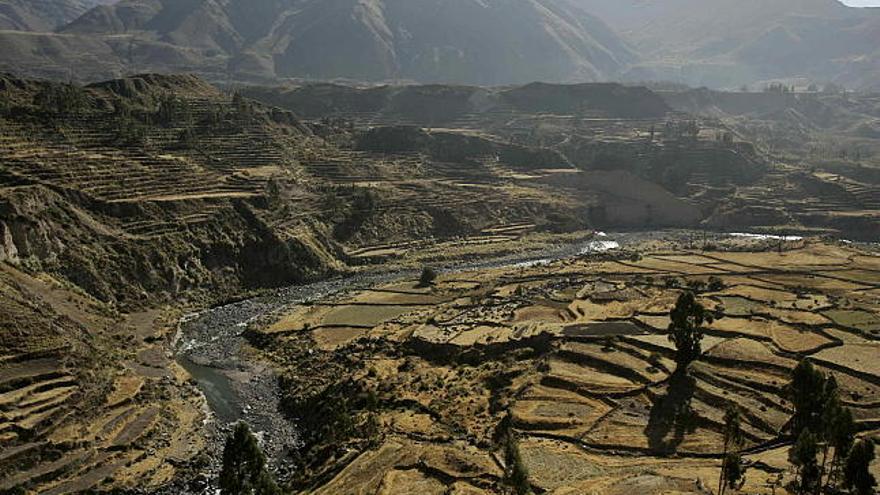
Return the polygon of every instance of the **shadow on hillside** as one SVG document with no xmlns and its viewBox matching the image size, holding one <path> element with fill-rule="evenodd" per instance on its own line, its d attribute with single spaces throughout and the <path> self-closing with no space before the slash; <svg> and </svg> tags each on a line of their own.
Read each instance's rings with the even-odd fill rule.
<svg viewBox="0 0 880 495">
<path fill-rule="evenodd" d="M 674 453 L 682 442 L 686 434 L 692 433 L 697 429 L 696 414 L 691 407 L 691 403 L 696 387 L 696 380 L 692 377 L 685 374 L 674 373 L 670 379 L 665 395 L 661 395 L 654 401 L 649 420 L 644 432 L 648 439 L 649 448 L 658 453 L 665 454 Z"/>
</svg>

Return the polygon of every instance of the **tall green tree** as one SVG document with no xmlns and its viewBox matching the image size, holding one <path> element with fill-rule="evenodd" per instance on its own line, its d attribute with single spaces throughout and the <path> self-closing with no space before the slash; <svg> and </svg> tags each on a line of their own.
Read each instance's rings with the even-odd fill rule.
<svg viewBox="0 0 880 495">
<path fill-rule="evenodd" d="M 835 377 L 832 375 L 824 380 L 822 392 L 822 400 L 821 417 L 820 421 L 822 429 L 820 432 L 820 439 L 823 443 L 822 456 L 822 460 L 820 466 L 820 483 L 816 485 L 815 495 L 819 495 L 822 487 L 821 478 L 826 476 L 827 472 L 827 463 L 829 451 L 832 445 L 831 440 L 834 432 L 833 429 L 838 417 L 842 414 L 843 408 L 839 398 L 839 388 Z"/>
<path fill-rule="evenodd" d="M 814 432 L 824 432 L 823 421 L 823 410 L 827 401 L 826 394 L 826 376 L 820 371 L 815 369 L 811 362 L 807 360 L 802 360 L 793 371 L 791 381 L 788 387 L 788 393 L 795 409 L 791 424 L 793 437 L 798 438 L 805 429 L 809 429 Z"/>
<path fill-rule="evenodd" d="M 875 478 L 870 472 L 870 466 L 875 458 L 875 445 L 872 439 L 865 439 L 859 441 L 854 444 L 847 458 L 843 473 L 844 487 L 851 491 L 854 495 L 873 495 L 877 482 Z"/>
<path fill-rule="evenodd" d="M 829 487 L 847 458 L 848 453 L 851 451 L 857 430 L 855 422 L 851 411 L 847 408 L 843 407 L 834 418 L 830 427 L 827 440 L 834 449 L 834 453 L 831 462 L 831 466 L 826 478 L 826 487 Z"/>
<path fill-rule="evenodd" d="M 820 481 L 821 473 L 817 460 L 818 452 L 818 446 L 817 437 L 811 432 L 809 428 L 805 428 L 800 434 L 797 441 L 789 452 L 789 460 L 796 468 L 797 474 L 797 478 L 795 482 L 795 489 L 797 494 L 802 495 L 810 494 L 815 491 L 817 485 Z"/>
<path fill-rule="evenodd" d="M 840 392 L 838 383 L 834 375 L 830 375 L 825 381 L 822 392 L 823 403 L 821 413 L 821 421 L 823 429 L 822 438 L 824 445 L 821 467 L 821 471 L 826 480 L 824 484 L 826 488 L 830 487 L 836 467 L 841 463 L 851 448 L 857 431 L 851 411 L 843 405 L 840 399 Z M 827 465 L 829 450 L 834 449 L 830 469 Z M 821 487 L 817 487 L 815 494 L 819 495 Z"/>
<path fill-rule="evenodd" d="M 674 308 L 670 312 L 671 323 L 668 328 L 670 342 L 676 346 L 676 373 L 687 373 L 688 366 L 702 354 L 701 342 L 704 337 L 703 324 L 711 324 L 716 316 L 697 301 L 693 292 L 685 291 L 679 297 Z"/>
<path fill-rule="evenodd" d="M 222 495 L 281 495 L 282 492 L 266 469 L 266 458 L 246 423 L 241 422 L 236 425 L 234 432 L 228 438 L 225 445 L 223 455 L 223 465 L 219 480 Z"/>
</svg>

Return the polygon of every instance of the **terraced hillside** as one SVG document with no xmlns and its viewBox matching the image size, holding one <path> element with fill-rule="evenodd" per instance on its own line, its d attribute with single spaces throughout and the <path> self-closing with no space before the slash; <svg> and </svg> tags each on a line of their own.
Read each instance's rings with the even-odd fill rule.
<svg viewBox="0 0 880 495">
<path fill-rule="evenodd" d="M 627 90 L 611 85 L 566 87 L 532 85 L 503 93 L 510 117 L 473 121 L 467 128 L 369 125 L 344 113 L 332 119 L 300 120 L 295 114 L 222 92 L 193 77 L 142 76 L 81 87 L 3 78 L 4 112 L 0 145 L 4 166 L 0 172 L 7 238 L 3 257 L 16 262 L 29 261 L 72 282 L 103 301 L 154 301 L 209 289 L 215 299 L 243 288 L 275 286 L 321 276 L 364 260 L 362 254 L 429 238 L 463 237 L 466 242 L 490 242 L 501 232 L 522 234 L 532 230 L 569 231 L 590 227 L 694 226 L 709 216 L 722 199 L 734 197 L 734 186 L 751 184 L 763 174 L 764 160 L 744 143 L 718 143 L 709 127 L 690 140 L 683 140 L 684 120 L 667 120 L 664 104 L 647 90 Z M 389 106 L 403 108 L 406 102 L 433 98 L 416 88 L 412 95 L 392 91 Z M 651 103 L 640 118 L 623 118 L 633 97 Z M 557 113 L 576 102 L 580 110 L 573 116 Z"/>
<path fill-rule="evenodd" d="M 853 411 L 861 436 L 880 436 L 880 379 L 875 356 L 880 342 L 880 266 L 876 255 L 838 244 L 792 240 L 782 252 L 726 243 L 713 250 L 693 250 L 677 244 L 651 242 L 634 253 L 575 258 L 538 266 L 449 273 L 427 288 L 410 279 L 288 308 L 255 329 L 252 338 L 287 376 L 285 406 L 307 431 L 305 450 L 295 460 L 301 489 L 311 493 L 510 493 L 512 462 L 527 473 L 527 485 L 538 493 L 707 494 L 717 481 L 726 407 L 734 404 L 743 414 L 744 457 L 749 468 L 742 494 L 779 494 L 794 476 L 788 465 L 788 425 L 794 409 L 785 392 L 793 367 L 804 357 L 838 380 L 845 405 Z M 724 316 L 707 326 L 702 355 L 687 375 L 675 374 L 674 348 L 668 339 L 669 313 L 683 290 L 696 290 L 700 303 Z"/>
<path fill-rule="evenodd" d="M 293 282 L 339 269 L 347 259 L 342 244 L 411 240 L 421 236 L 478 235 L 484 228 L 536 219 L 537 211 L 575 211 L 587 201 L 546 197 L 538 180 L 516 185 L 495 180 L 520 168 L 570 167 L 563 158 L 500 142 L 448 133 L 436 136 L 434 149 L 371 150 L 366 138 L 357 146 L 351 129 L 301 122 L 289 113 L 233 98 L 193 78 L 148 76 L 79 88 L 10 79 L 4 80 L 8 106 L 1 139 L 5 245 L 4 258 L 14 261 L 30 260 L 60 274 L 102 300 L 135 300 L 144 296 L 173 295 L 210 286 L 215 298 L 219 288 L 262 287 Z M 454 156 L 441 156 L 441 146 L 455 147 L 459 141 L 469 146 Z M 69 98 L 79 108 L 60 108 L 54 99 Z M 508 156 L 515 170 L 510 171 L 492 155 Z M 535 156 L 542 162 L 525 162 Z"/>
<path fill-rule="evenodd" d="M 551 236 L 587 227 L 587 211 L 599 196 L 584 185 L 558 190 L 549 179 L 579 172 L 560 154 L 480 134 L 396 127 L 368 132 L 345 125 L 302 121 L 289 112 L 227 94 L 191 76 L 144 76 L 80 87 L 6 77 L 0 78 L 0 218 L 4 336 L 0 391 L 2 412 L 0 487 L 67 493 L 98 486 L 154 486 L 167 482 L 179 466 L 197 463 L 204 439 L 202 403 L 182 371 L 169 357 L 174 334 L 173 320 L 182 308 L 203 306 L 253 291 L 319 278 L 367 263 L 394 258 L 440 239 L 450 243 L 445 255 L 490 252 L 496 244 L 508 249 L 527 235 Z"/>
<path fill-rule="evenodd" d="M 656 92 L 614 84 L 554 85 L 538 83 L 500 90 L 460 86 L 418 86 L 363 88 L 324 84 L 285 88 L 249 88 L 245 93 L 259 100 L 316 119 L 348 123 L 356 127 L 385 126 L 396 122 L 443 131 L 476 134 L 523 145 L 554 150 L 587 176 L 588 188 L 619 197 L 643 199 L 652 195 L 638 179 L 661 186 L 668 193 L 698 209 L 701 223 L 713 229 L 741 229 L 745 227 L 827 233 L 854 239 L 873 241 L 880 226 L 880 177 L 874 158 L 877 149 L 875 97 L 865 94 L 849 96 L 833 94 L 727 93 L 698 90 Z M 653 222 L 656 205 L 631 207 L 604 197 L 589 219 L 601 227 L 649 225 Z M 610 171 L 637 176 L 626 190 L 589 175 Z M 627 212 L 605 218 L 604 211 Z"/>
<path fill-rule="evenodd" d="M 159 310 L 123 315 L 65 282 L 43 274 L 28 274 L 6 263 L 0 269 L 3 312 L 2 324 L 3 346 L 0 361 L 0 491 L 28 488 L 44 493 L 74 493 L 89 490 L 112 478 L 140 487 L 167 483 L 175 472 L 172 466 L 194 459 L 206 445 L 201 432 L 205 402 L 184 373 L 167 356 L 161 341 L 173 328 L 174 313 Z"/>
<path fill-rule="evenodd" d="M 871 234 L 876 211 L 871 180 L 821 169 L 806 171 L 781 165 L 716 121 L 670 113 L 651 91 L 610 85 L 565 87 L 538 85 L 506 89 L 495 101 L 504 108 L 468 116 L 469 110 L 442 125 L 431 116 L 438 103 L 407 107 L 411 101 L 432 101 L 437 88 L 388 89 L 397 108 L 411 108 L 411 121 L 390 112 L 381 123 L 343 112 L 309 117 L 216 88 L 195 77 L 143 75 L 83 87 L 0 76 L 0 313 L 4 342 L 0 356 L 0 488 L 66 493 L 95 488 L 157 487 L 168 482 L 182 467 L 200 469 L 211 426 L 205 426 L 204 401 L 171 356 L 180 313 L 265 290 L 362 270 L 382 262 L 387 269 L 513 253 L 585 238 L 596 228 L 636 229 L 709 225 L 720 229 L 738 226 Z M 361 330 L 425 307 L 423 291 L 388 289 L 387 294 L 402 298 L 393 305 L 349 304 L 312 329 L 320 345 L 335 346 L 340 335 L 360 336 Z M 624 372 L 622 378 L 604 377 L 611 399 L 657 378 L 654 374 Z M 593 358 L 576 346 L 546 365 L 567 377 Z M 500 338 L 489 300 L 480 332 L 460 336 L 467 345 Z M 473 304 L 430 295 L 450 319 Z M 811 208 L 832 211 L 839 220 L 809 223 Z M 459 343 L 415 341 L 415 348 L 456 350 Z M 743 216 L 737 208 L 743 198 L 768 215 Z M 648 103 L 645 115 L 627 114 L 631 97 Z M 485 90 L 456 88 L 449 93 L 470 93 L 466 100 L 476 103 Z M 569 316 L 573 325 L 585 322 L 580 302 Z M 479 474 L 477 485 L 494 485 L 498 476 Z M 461 281 L 462 298 L 474 297 L 470 282 Z M 485 441 L 492 426 L 484 421 L 477 430 Z M 482 474 L 498 470 L 474 457 Z M 424 416 L 405 420 L 421 426 Z M 352 315 L 370 322 L 351 323 Z"/>
</svg>

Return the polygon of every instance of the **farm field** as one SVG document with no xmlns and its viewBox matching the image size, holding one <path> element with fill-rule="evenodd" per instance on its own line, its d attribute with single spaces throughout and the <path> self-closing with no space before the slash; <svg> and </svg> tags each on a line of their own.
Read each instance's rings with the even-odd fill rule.
<svg viewBox="0 0 880 495">
<path fill-rule="evenodd" d="M 725 408 L 732 403 L 742 410 L 747 474 L 741 493 L 772 494 L 791 481 L 794 474 L 787 462 L 787 426 L 794 410 L 785 393 L 792 369 L 804 357 L 838 380 L 844 402 L 853 411 L 862 436 L 878 438 L 880 421 L 880 371 L 877 367 L 880 274 L 872 256 L 844 244 L 807 240 L 784 251 L 730 252 L 675 249 L 652 243 L 649 250 L 566 259 L 539 266 L 506 267 L 441 274 L 431 287 L 422 287 L 414 280 L 384 284 L 280 311 L 257 331 L 260 350 L 286 376 L 296 376 L 283 390 L 292 414 L 305 414 L 304 424 L 332 433 L 335 444 L 307 435 L 306 473 L 326 478 L 319 493 L 504 493 L 506 456 L 497 439 L 508 429 L 513 432 L 532 487 L 548 493 L 704 494 L 717 483 Z M 725 315 L 706 328 L 703 352 L 684 381 L 673 379 L 674 349 L 667 339 L 668 314 L 680 292 L 693 289 L 702 305 Z M 343 427 L 337 416 L 317 418 L 296 407 L 319 400 L 348 413 L 354 426 Z M 680 425 L 674 412 L 685 407 L 693 419 Z"/>
</svg>

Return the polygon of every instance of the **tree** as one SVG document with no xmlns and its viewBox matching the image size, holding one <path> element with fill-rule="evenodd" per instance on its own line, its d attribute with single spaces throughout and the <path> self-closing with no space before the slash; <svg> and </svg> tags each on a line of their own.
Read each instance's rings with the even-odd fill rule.
<svg viewBox="0 0 880 495">
<path fill-rule="evenodd" d="M 799 439 L 805 431 L 817 433 L 811 434 L 817 443 L 823 443 L 821 464 L 817 464 L 818 473 L 818 482 L 812 485 L 811 492 L 817 495 L 821 492 L 823 476 L 825 488 L 830 487 L 837 471 L 851 448 L 855 437 L 856 427 L 851 411 L 842 405 L 838 382 L 833 375 L 828 376 L 813 367 L 810 361 L 802 360 L 792 372 L 792 380 L 788 387 L 788 393 L 795 410 L 791 422 L 792 435 Z M 832 447 L 834 451 L 829 469 L 828 465 L 828 455 Z"/>
<path fill-rule="evenodd" d="M 223 454 L 223 465 L 219 480 L 222 495 L 281 495 L 281 491 L 266 469 L 266 459 L 256 440 L 246 423 L 240 422 L 236 426 L 232 435 L 227 438 Z"/>
<path fill-rule="evenodd" d="M 843 473 L 844 477 L 844 487 L 851 491 L 854 495 L 870 495 L 874 494 L 874 487 L 878 484 L 875 478 L 869 471 L 871 464 L 875 458 L 875 445 L 872 439 L 867 438 L 856 443 L 851 449 L 847 458 Z"/>
<path fill-rule="evenodd" d="M 830 426 L 826 439 L 834 449 L 834 454 L 831 461 L 831 466 L 826 478 L 826 487 L 830 486 L 832 481 L 840 468 L 846 460 L 848 454 L 852 448 L 856 432 L 856 425 L 851 411 L 847 408 L 843 407 L 834 417 Z"/>
<path fill-rule="evenodd" d="M 157 122 L 162 125 L 170 125 L 176 122 L 180 122 L 186 125 L 191 123 L 192 117 L 190 106 L 188 102 L 172 94 L 164 94 L 159 99 L 159 104 L 155 116 Z"/>
<path fill-rule="evenodd" d="M 816 436 L 806 427 L 800 434 L 796 443 L 789 452 L 789 460 L 797 468 L 797 476 L 794 486 L 796 493 L 800 495 L 805 495 L 813 492 L 819 483 L 821 474 L 819 466 L 817 462 L 818 446 Z"/>
<path fill-rule="evenodd" d="M 714 315 L 698 302 L 693 292 L 687 291 L 681 294 L 670 314 L 671 323 L 668 328 L 670 342 L 676 346 L 676 373 L 686 373 L 689 365 L 702 354 L 701 342 L 704 336 L 702 325 L 706 323 L 711 324 L 714 320 Z"/>
<path fill-rule="evenodd" d="M 742 480 L 744 473 L 742 465 L 742 460 L 738 452 L 744 442 L 744 434 L 742 429 L 740 412 L 736 406 L 729 405 L 725 413 L 725 423 L 723 433 L 723 446 L 722 467 L 719 479 L 719 488 L 718 493 L 721 495 L 725 492 L 727 487 L 736 487 L 738 483 Z M 737 465 L 729 465 L 734 462 Z"/>
<path fill-rule="evenodd" d="M 832 429 L 837 417 L 840 415 L 843 408 L 839 399 L 839 390 L 836 378 L 832 375 L 824 380 L 823 386 L 821 391 L 822 403 L 820 411 L 820 424 L 822 429 L 819 433 L 819 438 L 824 444 L 822 456 L 822 461 L 820 465 L 820 482 L 822 476 L 826 476 L 826 468 L 828 455 L 831 445 L 830 439 L 832 435 Z M 821 482 L 816 486 L 815 495 L 819 495 L 821 488 Z"/>
<path fill-rule="evenodd" d="M 832 470 L 839 457 L 850 450 L 855 432 L 855 427 L 851 412 L 843 406 L 840 400 L 838 383 L 834 375 L 830 375 L 824 382 L 821 392 L 822 404 L 820 413 L 822 430 L 821 438 L 824 442 L 824 446 L 821 467 L 822 476 L 826 476 L 826 487 L 831 483 L 831 473 L 826 469 L 829 450 L 834 447 L 835 453 L 832 459 Z M 819 495 L 821 487 L 817 487 L 815 494 Z"/>
<path fill-rule="evenodd" d="M 249 101 L 244 98 L 240 92 L 236 91 L 233 95 L 232 101 L 232 105 L 236 114 L 238 117 L 246 120 L 252 117 L 253 112 L 253 108 Z"/>
<path fill-rule="evenodd" d="M 791 423 L 792 434 L 796 438 L 806 429 L 818 432 L 824 432 L 822 423 L 823 409 L 827 401 L 825 397 L 826 385 L 826 379 L 824 374 L 814 368 L 810 361 L 802 360 L 795 368 L 792 373 L 792 379 L 788 388 L 789 397 L 793 404 L 795 411 Z"/>
<path fill-rule="evenodd" d="M 186 149 L 195 149 L 198 144 L 198 140 L 194 131 L 191 127 L 186 127 L 180 134 L 178 139 L 178 143 L 181 148 Z"/>
</svg>

